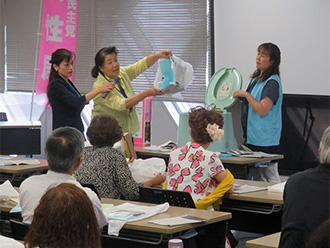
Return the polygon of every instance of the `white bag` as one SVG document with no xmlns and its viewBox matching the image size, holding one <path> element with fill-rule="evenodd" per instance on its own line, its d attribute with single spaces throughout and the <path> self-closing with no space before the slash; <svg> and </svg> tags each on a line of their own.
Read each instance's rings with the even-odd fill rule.
<svg viewBox="0 0 330 248">
<path fill-rule="evenodd" d="M 194 73 L 192 65 L 173 55 L 170 59 L 158 59 L 158 67 L 154 83 L 154 87 L 162 90 L 166 94 L 174 94 L 178 92 L 183 91 L 188 85 L 192 83 L 193 79 L 193 73 Z M 166 83 L 163 83 L 165 79 Z M 174 81 L 172 80 L 174 76 Z"/>
<path fill-rule="evenodd" d="M 164 159 L 158 158 L 150 158 L 148 159 L 135 159 L 129 166 L 130 169 L 133 177 L 136 182 L 141 183 L 145 182 L 153 178 L 159 173 L 165 173 L 166 168 L 166 164 Z"/>
</svg>

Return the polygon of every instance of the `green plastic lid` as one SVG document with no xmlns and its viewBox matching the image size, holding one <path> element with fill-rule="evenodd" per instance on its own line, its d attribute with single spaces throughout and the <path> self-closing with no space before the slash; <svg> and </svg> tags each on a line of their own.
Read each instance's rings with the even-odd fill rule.
<svg viewBox="0 0 330 248">
<path fill-rule="evenodd" d="M 231 106 L 235 103 L 236 99 L 237 98 L 233 98 L 233 93 L 237 90 L 241 89 L 242 83 L 242 78 L 240 72 L 235 68 L 222 68 L 216 72 L 211 78 L 206 93 L 206 104 L 210 105 L 214 104 L 218 110 L 219 109 L 222 111 Z"/>
</svg>

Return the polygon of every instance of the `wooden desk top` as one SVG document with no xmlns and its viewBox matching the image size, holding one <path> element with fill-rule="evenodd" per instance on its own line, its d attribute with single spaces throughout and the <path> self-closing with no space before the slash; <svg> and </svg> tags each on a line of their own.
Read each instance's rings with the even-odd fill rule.
<svg viewBox="0 0 330 248">
<path fill-rule="evenodd" d="M 227 199 L 246 201 L 253 202 L 265 203 L 274 204 L 278 204 L 282 205 L 283 203 L 283 195 L 282 193 L 270 192 L 268 190 L 265 190 L 261 191 L 252 192 L 248 193 L 238 194 L 232 193 L 234 194 L 228 194 L 228 193 L 223 197 Z M 270 183 L 258 181 L 245 180 L 239 179 L 235 179 L 234 183 L 239 185 L 243 185 L 247 184 L 253 186 L 265 187 L 270 186 L 275 184 L 271 183 Z"/>
<path fill-rule="evenodd" d="M 178 232 L 183 231 L 202 226 L 226 220 L 231 219 L 232 215 L 231 213 L 226 212 L 212 211 L 196 209 L 170 206 L 168 210 L 164 213 L 158 214 L 149 218 L 137 221 L 127 222 L 124 226 L 124 228 L 143 231 L 158 233 L 167 234 L 172 234 Z M 197 216 L 203 218 L 209 219 L 209 221 L 202 223 L 187 224 L 175 226 L 165 226 L 153 224 L 147 221 L 166 218 L 176 217 L 181 216 L 187 214 Z M 129 201 L 113 199 L 102 198 L 101 201 L 103 203 L 118 205 Z M 139 202 L 129 202 L 131 203 L 151 206 L 156 204 L 151 204 Z"/>
<path fill-rule="evenodd" d="M 271 160 L 277 160 L 282 159 L 285 157 L 283 155 L 279 154 L 278 154 L 271 157 L 257 158 L 237 157 L 234 156 L 230 157 L 222 157 L 219 159 L 223 162 L 221 163 L 236 164 L 253 164 L 259 162 Z M 170 151 L 155 151 L 157 152 L 146 150 L 144 146 L 139 146 L 135 145 L 134 148 L 138 156 L 140 154 L 146 156 L 154 157 L 169 158 Z"/>
<path fill-rule="evenodd" d="M 279 245 L 280 238 L 281 232 L 279 232 L 259 238 L 247 241 L 246 243 L 246 247 L 249 248 L 277 248 Z"/>
<path fill-rule="evenodd" d="M 46 159 L 38 159 L 40 163 L 41 164 L 35 165 L 10 165 L 0 166 L 0 173 L 17 174 L 22 174 L 39 171 L 45 170 L 49 169 L 48 164 Z M 21 157 L 17 157 L 12 159 L 17 159 L 22 160 L 29 159 L 31 158 Z M 2 154 L 1 157 L 4 157 Z"/>
</svg>

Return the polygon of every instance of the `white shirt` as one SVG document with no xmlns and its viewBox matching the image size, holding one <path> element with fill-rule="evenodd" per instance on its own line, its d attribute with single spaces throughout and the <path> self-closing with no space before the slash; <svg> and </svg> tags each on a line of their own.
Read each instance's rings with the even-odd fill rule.
<svg viewBox="0 0 330 248">
<path fill-rule="evenodd" d="M 0 240 L 1 248 L 24 248 L 25 246 L 19 242 L 11 238 L 6 237 L 2 235 L 0 235 Z"/>
<path fill-rule="evenodd" d="M 95 212 L 99 227 L 102 227 L 108 223 L 106 217 L 103 213 L 101 203 L 97 196 L 95 192 L 88 188 L 82 187 L 80 183 L 76 181 L 76 179 L 70 175 L 64 173 L 60 173 L 49 170 L 46 174 L 42 175 L 32 176 L 23 181 L 19 189 L 19 193 L 20 203 L 22 210 L 23 223 L 31 224 L 35 208 L 39 205 L 39 202 L 41 198 L 48 189 L 62 183 L 71 183 L 83 189 L 91 200 Z"/>
</svg>

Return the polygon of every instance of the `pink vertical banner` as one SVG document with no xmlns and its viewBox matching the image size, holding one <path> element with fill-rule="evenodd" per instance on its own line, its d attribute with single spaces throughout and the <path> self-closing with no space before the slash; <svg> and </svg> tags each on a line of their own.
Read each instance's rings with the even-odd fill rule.
<svg viewBox="0 0 330 248">
<path fill-rule="evenodd" d="M 65 48 L 71 51 L 76 52 L 77 23 L 78 19 L 78 0 L 44 0 L 43 11 L 40 46 L 38 65 L 38 71 L 36 89 L 36 94 L 40 96 L 38 102 L 42 101 L 47 101 L 46 95 L 49 74 L 51 67 L 50 61 L 52 52 L 59 48 Z M 41 99 L 45 97 L 46 99 Z"/>
</svg>

